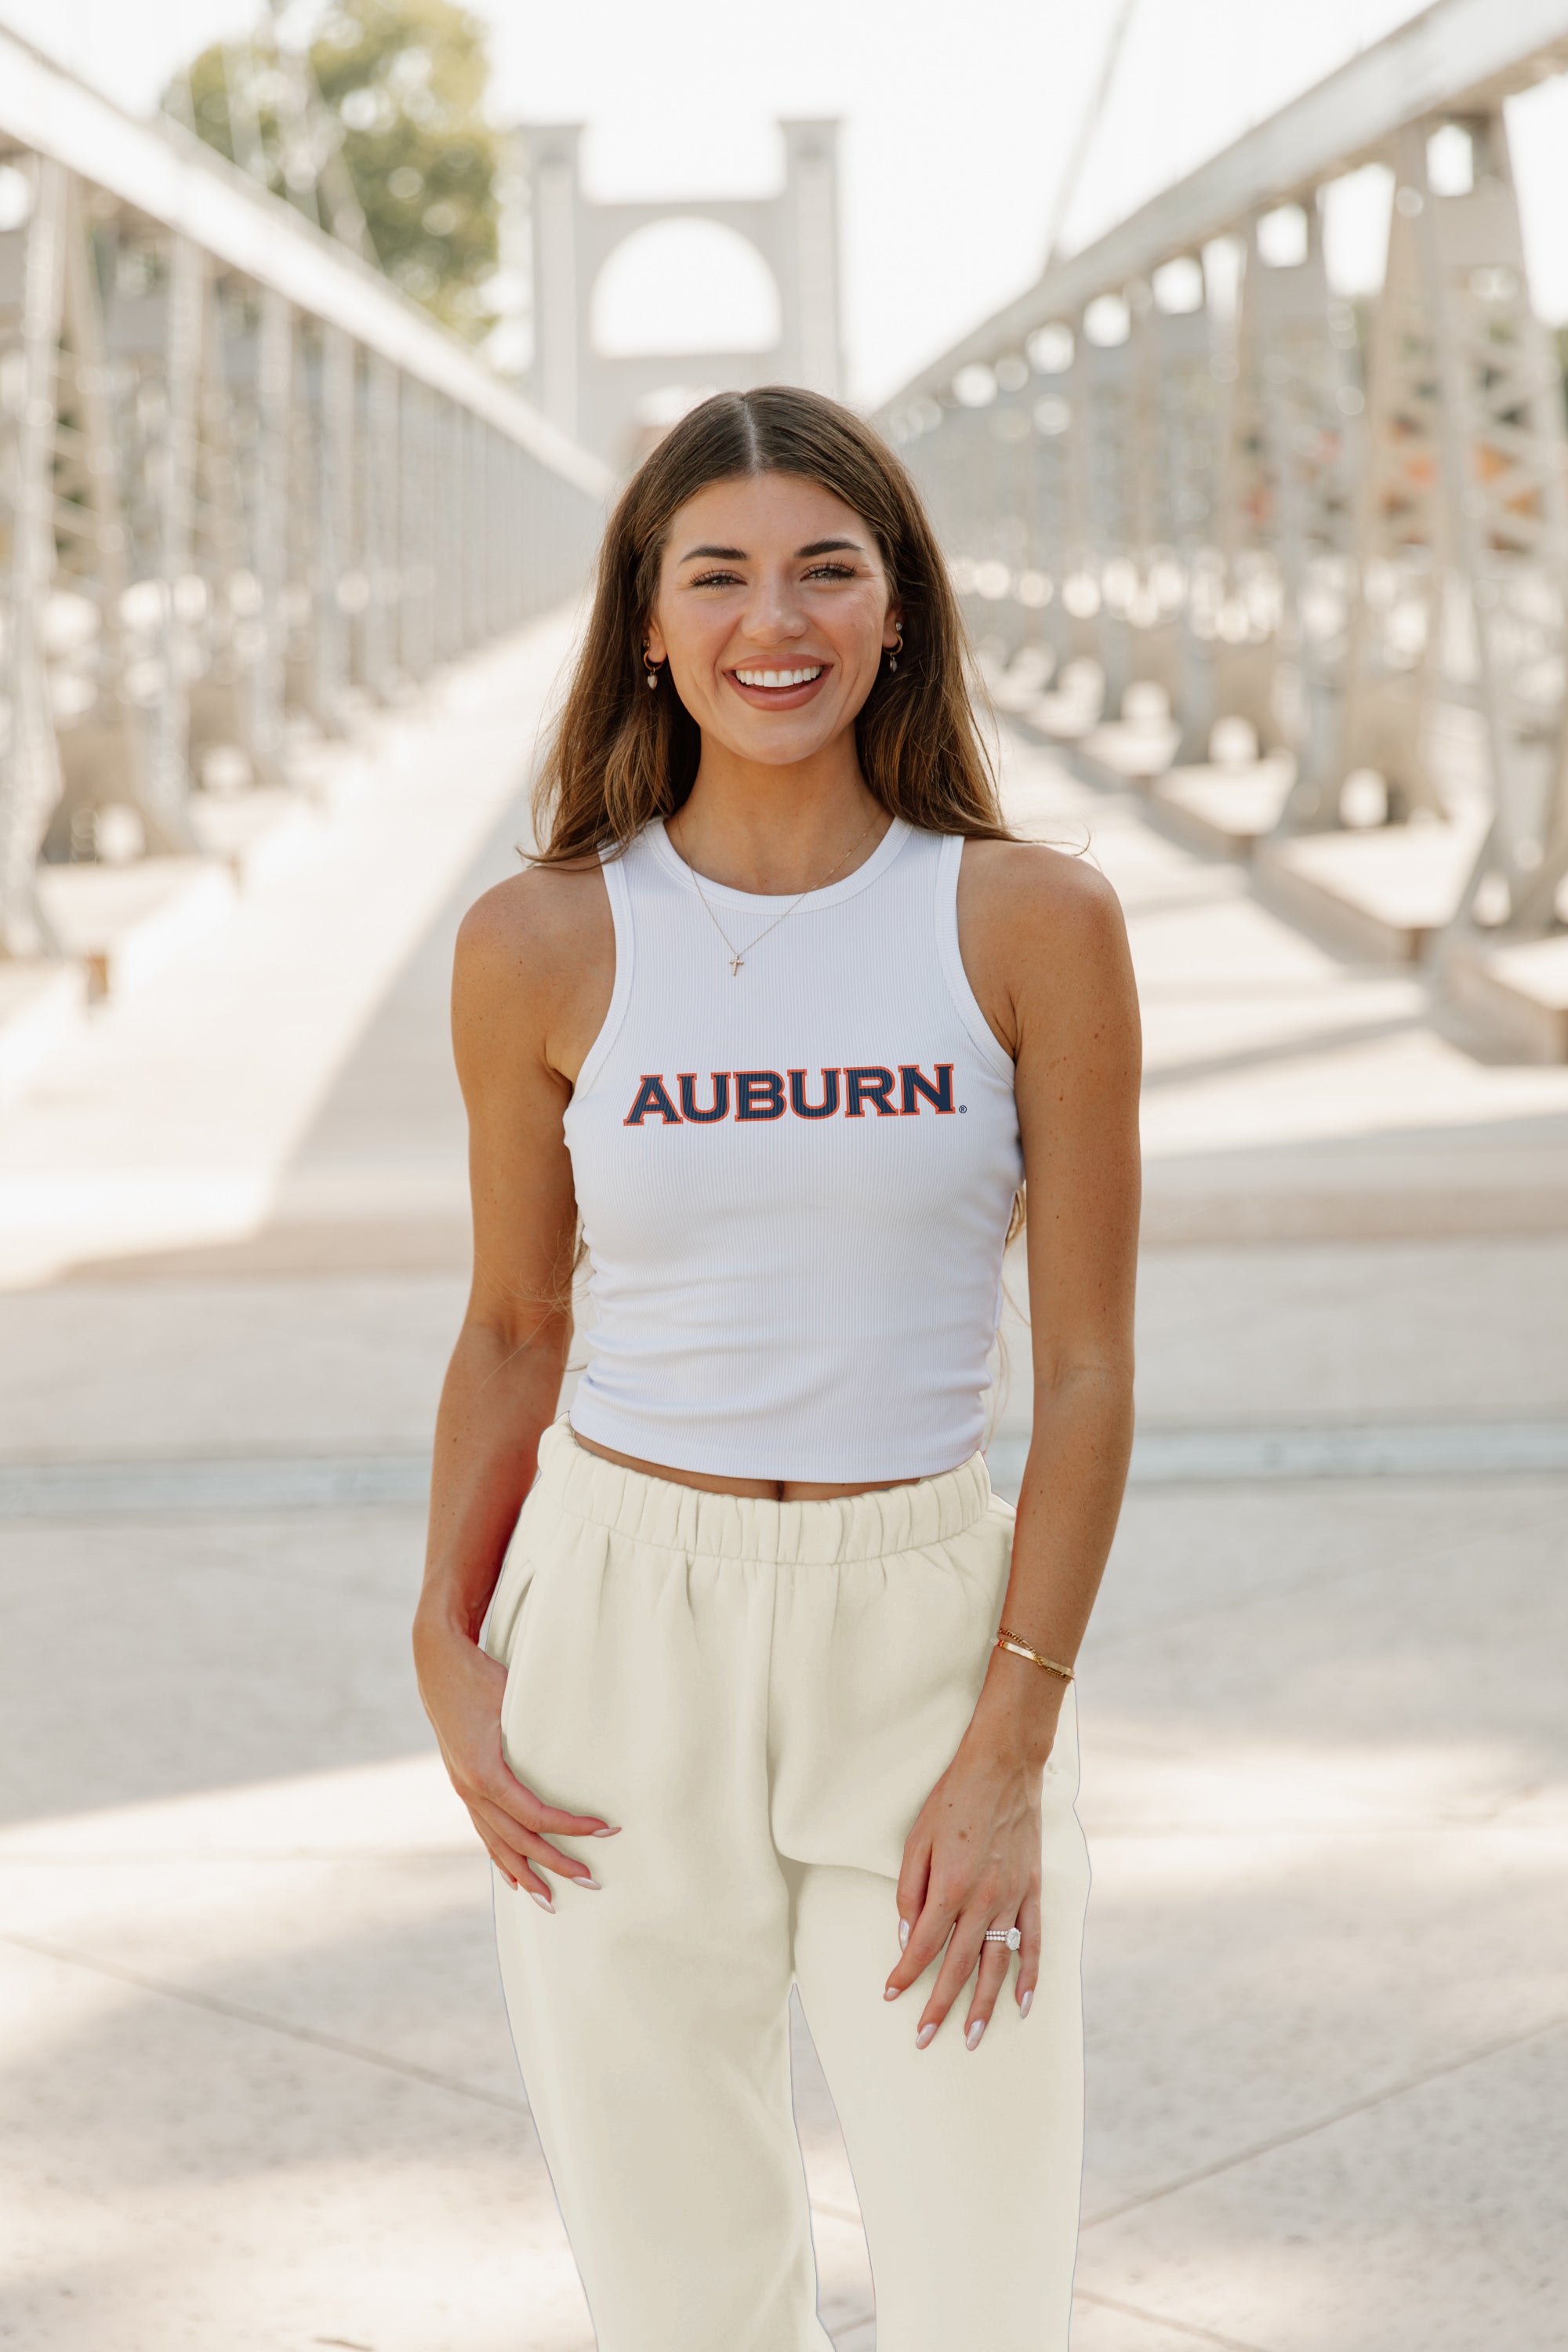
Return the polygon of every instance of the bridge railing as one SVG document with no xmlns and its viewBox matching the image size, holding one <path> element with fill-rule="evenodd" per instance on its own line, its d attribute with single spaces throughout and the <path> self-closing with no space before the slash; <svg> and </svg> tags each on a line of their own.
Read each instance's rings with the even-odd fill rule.
<svg viewBox="0 0 1568 2352">
<path fill-rule="evenodd" d="M 157 854 L 195 849 L 194 794 L 285 781 L 287 730 L 298 715 L 329 736 L 344 730 L 354 707 L 394 698 L 436 667 L 555 603 L 584 578 L 602 524 L 607 470 L 558 433 L 381 275 L 173 123 L 138 121 L 0 29 L 0 957 L 47 955 L 55 942 L 37 883 L 37 861 L 95 857 L 110 810 L 121 842 Z"/>
<path fill-rule="evenodd" d="M 1337 829 L 1369 805 L 1384 827 L 1457 814 L 1442 751 L 1458 709 L 1475 803 L 1442 936 L 1535 940 L 1559 923 L 1568 860 L 1568 733 L 1565 719 L 1568 452 L 1556 356 L 1530 301 L 1503 100 L 1568 65 L 1568 0 L 1442 0 L 1084 249 L 1068 257 L 889 401 L 880 420 L 930 494 L 976 631 L 1026 698 L 1054 672 L 1058 690 L 1036 705 L 1064 736 L 1112 721 L 1164 694 L 1171 720 L 1152 768 L 1209 761 L 1217 721 L 1242 719 L 1279 781 L 1268 827 L 1279 837 Z M 1322 209 L 1331 183 L 1371 163 L 1388 166 L 1394 182 L 1385 278 L 1365 337 L 1323 268 Z"/>
</svg>

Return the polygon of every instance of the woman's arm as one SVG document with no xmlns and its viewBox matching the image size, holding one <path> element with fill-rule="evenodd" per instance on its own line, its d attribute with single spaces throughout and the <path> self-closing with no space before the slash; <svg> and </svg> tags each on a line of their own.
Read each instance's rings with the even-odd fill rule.
<svg viewBox="0 0 1568 2352">
<path fill-rule="evenodd" d="M 540 1434 L 554 1416 L 570 1341 L 575 1204 L 562 1119 L 594 1021 L 594 999 L 607 997 L 614 969 L 602 970 L 609 919 L 601 878 L 535 870 L 491 891 L 473 908 L 459 929 L 453 987 L 453 1045 L 469 1121 L 475 1258 L 471 1291 L 443 1390 L 436 1427 L 427 1561 L 413 1635 L 419 1689 L 449 1774 L 487 1849 L 508 1879 L 550 1906 L 542 1868 L 593 1885 L 587 1865 L 561 1853 L 544 1834 L 613 1834 L 604 1820 L 546 1806 L 512 1776 L 501 1755 L 500 1710 L 506 1671 L 479 1648 L 479 1631 L 535 1468 Z"/>
<path fill-rule="evenodd" d="M 1031 845 L 974 845 L 966 852 L 960 888 L 961 938 L 972 985 L 1014 1060 L 1027 1187 L 1026 1236 L 1034 1379 L 1034 1427 L 1020 1496 L 1003 1622 L 1028 1646 L 1070 1667 L 1084 1634 L 1117 1523 L 1132 1435 L 1133 1307 L 1139 1202 L 1138 1109 L 1140 1048 L 1136 997 L 1121 911 L 1113 893 L 1095 869 Z M 981 1696 L 958 1754 L 928 1801 L 907 1844 L 898 1901 L 907 1948 L 888 1982 L 891 1999 L 947 1949 L 920 2025 L 928 2039 L 979 1967 L 965 2030 L 973 2042 L 990 2017 L 1008 1965 L 1005 1947 L 983 1942 L 987 1926 L 1018 1924 L 1023 1934 L 1016 1995 L 1026 2013 L 1039 1968 L 1040 1782 L 1068 1685 L 1027 1659 L 994 1650 Z"/>
</svg>

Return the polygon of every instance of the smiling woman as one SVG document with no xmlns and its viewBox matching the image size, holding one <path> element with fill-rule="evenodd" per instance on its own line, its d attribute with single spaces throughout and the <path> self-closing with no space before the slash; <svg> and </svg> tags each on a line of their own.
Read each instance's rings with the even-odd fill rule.
<svg viewBox="0 0 1568 2352">
<path fill-rule="evenodd" d="M 940 552 L 907 475 L 864 423 L 815 394 L 776 387 L 715 397 L 679 423 L 627 486 L 605 534 L 592 617 L 538 792 L 538 856 L 465 919 L 454 982 L 454 1041 L 470 1119 L 476 1276 L 437 1423 L 428 1569 L 415 1634 L 422 1692 L 454 1781 L 495 1864 L 501 1976 L 531 2103 L 604 2352 L 826 2352 L 789 2094 L 787 1998 L 797 1982 L 856 2167 L 888 2352 L 1066 2352 L 1081 2149 L 1079 1949 L 1086 1892 L 1072 1667 L 1110 1545 L 1128 1461 L 1136 1207 L 1137 1020 L 1118 907 L 1092 869 L 1006 832 L 974 731 L 960 624 Z M 1037 1417 L 1017 1514 L 992 1494 L 981 1449 L 1003 1254 L 1027 1171 Z M 569 1418 L 556 1419 L 580 1229 L 598 1316 Z"/>
</svg>

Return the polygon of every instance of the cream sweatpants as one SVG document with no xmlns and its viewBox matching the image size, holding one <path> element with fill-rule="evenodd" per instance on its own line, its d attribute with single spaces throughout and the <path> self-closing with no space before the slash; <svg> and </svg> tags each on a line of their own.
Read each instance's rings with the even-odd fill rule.
<svg viewBox="0 0 1568 2352">
<path fill-rule="evenodd" d="M 622 1469 L 589 1454 L 560 1422 L 549 1431 L 490 1611 L 486 1646 L 509 1667 L 502 1736 L 510 1769 L 547 1801 L 622 1824 L 618 1838 L 561 1843 L 591 1863 L 602 1894 L 559 1886 L 554 1916 L 497 1877 L 497 1927 L 505 1998 L 533 2114 L 603 2352 L 823 2352 L 805 2177 L 791 2110 L 786 2011 L 794 1980 L 837 2104 L 861 2203 L 875 2280 L 878 2352 L 1065 2352 L 1079 2192 L 1082 2094 L 1079 1969 L 1089 1864 L 1076 1812 L 1077 1738 L 1071 1691 L 1044 1785 L 1043 1969 L 1030 2016 L 1020 2020 L 1009 1981 L 978 2050 L 964 2047 L 963 1999 L 923 2053 L 914 2043 L 926 1980 L 889 2004 L 882 1987 L 898 1953 L 895 1883 L 908 1829 L 958 1745 L 979 1690 L 1007 1578 L 1013 1517 L 978 1459 L 924 1482 L 834 1501 L 784 1503 L 711 1495 Z"/>
</svg>

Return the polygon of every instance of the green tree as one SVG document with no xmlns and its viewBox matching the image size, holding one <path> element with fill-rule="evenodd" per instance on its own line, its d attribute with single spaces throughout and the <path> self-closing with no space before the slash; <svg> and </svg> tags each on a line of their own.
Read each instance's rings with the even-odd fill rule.
<svg viewBox="0 0 1568 2352">
<path fill-rule="evenodd" d="M 496 268 L 498 141 L 482 112 L 489 67 L 480 22 L 451 0 L 331 0 L 302 55 L 280 47 L 273 20 L 264 16 L 249 41 L 210 46 L 170 88 L 163 102 L 211 144 L 308 212 L 331 223 L 353 202 L 363 213 L 367 246 L 386 274 L 449 328 L 475 341 L 495 324 L 481 289 Z"/>
</svg>

